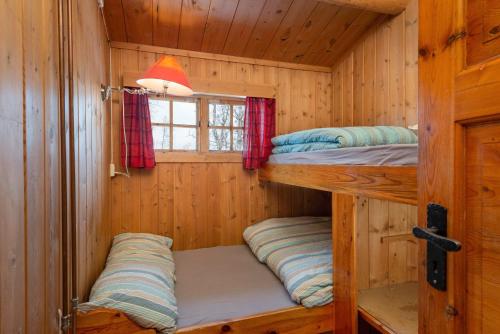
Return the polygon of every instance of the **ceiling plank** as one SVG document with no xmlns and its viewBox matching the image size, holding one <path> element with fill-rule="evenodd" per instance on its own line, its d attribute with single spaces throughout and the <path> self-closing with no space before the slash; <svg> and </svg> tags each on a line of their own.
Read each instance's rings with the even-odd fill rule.
<svg viewBox="0 0 500 334">
<path fill-rule="evenodd" d="M 238 56 L 243 55 L 245 48 L 263 8 L 265 0 L 240 0 L 228 35 L 225 43 L 223 52 L 227 54 Z"/>
<path fill-rule="evenodd" d="M 232 23 L 238 4 L 238 0 L 212 0 L 204 33 L 201 49 L 202 51 L 207 52 L 219 53 L 223 51 L 225 41 Z"/>
<path fill-rule="evenodd" d="M 251 36 L 246 46 L 244 53 L 245 57 L 261 58 L 264 54 L 280 24 L 287 13 L 293 1 L 294 0 L 267 0 L 267 1 L 258 20 Z"/>
<path fill-rule="evenodd" d="M 177 47 L 179 34 L 180 19 L 182 4 L 182 0 L 153 0 L 153 44 L 155 45 L 167 47 Z"/>
<path fill-rule="evenodd" d="M 329 53 L 331 48 L 345 31 L 351 26 L 354 21 L 361 13 L 359 10 L 351 7 L 343 7 L 331 21 L 327 27 L 321 32 L 318 38 L 309 49 L 301 60 L 304 63 L 317 63 L 321 57 Z"/>
<path fill-rule="evenodd" d="M 111 42 L 111 47 L 117 49 L 155 53 L 156 54 L 166 54 L 178 57 L 193 58 L 245 64 L 254 65 L 270 66 L 271 67 L 291 69 L 327 73 L 331 73 L 331 67 L 302 64 L 281 62 L 272 60 L 249 58 L 218 54 L 172 48 L 166 48 L 157 46 L 136 44 L 123 42 Z"/>
<path fill-rule="evenodd" d="M 371 27 L 385 18 L 385 16 L 371 11 L 363 11 L 339 38 L 327 51 L 318 62 L 322 64 L 327 64 L 327 66 L 332 66 L 343 54 L 349 50 L 349 49 L 361 35 Z"/>
<path fill-rule="evenodd" d="M 324 2 L 341 6 L 348 6 L 374 12 L 386 14 L 396 15 L 404 11 L 408 4 L 409 0 L 318 0 Z"/>
<path fill-rule="evenodd" d="M 178 47 L 182 49 L 195 50 L 200 50 L 201 48 L 204 32 L 210 6 L 210 0 L 183 0 L 181 19 L 181 24 L 179 38 Z"/>
<path fill-rule="evenodd" d="M 317 1 L 305 0 L 294 0 L 290 8 L 274 36 L 264 55 L 265 58 L 278 60 L 282 58 L 287 47 L 296 34 L 298 34 L 317 4 Z"/>
<path fill-rule="evenodd" d="M 290 43 L 284 55 L 283 61 L 300 62 L 309 48 L 316 40 L 321 33 L 334 18 L 340 9 L 340 7 L 320 2 L 313 11 L 301 30 L 296 36 L 294 40 Z"/>
<path fill-rule="evenodd" d="M 127 41 L 134 43 L 152 44 L 153 40 L 152 35 L 152 0 L 122 0 L 123 7 L 124 11 L 125 23 L 127 34 Z"/>
<path fill-rule="evenodd" d="M 127 41 L 127 36 L 125 26 L 124 16 L 122 4 L 121 0 L 107 0 L 105 3 L 104 12 L 105 18 L 110 39 L 114 41 Z"/>
</svg>

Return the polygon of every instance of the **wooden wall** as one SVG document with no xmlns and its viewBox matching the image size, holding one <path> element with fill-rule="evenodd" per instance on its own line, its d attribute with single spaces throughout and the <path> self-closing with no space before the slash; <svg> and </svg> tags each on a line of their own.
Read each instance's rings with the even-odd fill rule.
<svg viewBox="0 0 500 334">
<path fill-rule="evenodd" d="M 2 2 L 0 13 L 0 167 L 1 175 L 0 194 L 0 333 L 55 332 L 57 327 L 57 309 L 62 307 L 60 250 L 61 246 L 60 213 L 59 142 L 59 103 L 58 40 L 57 27 L 53 22 L 57 12 L 57 0 L 26 1 L 10 0 Z"/>
<path fill-rule="evenodd" d="M 110 152 L 110 102 L 102 103 L 100 93 L 100 85 L 109 83 L 109 54 L 110 50 L 105 33 L 103 21 L 97 5 L 97 1 L 79 0 L 73 2 L 74 88 L 74 110 L 76 167 L 75 171 L 76 189 L 77 258 L 78 264 L 78 273 L 77 277 L 78 295 L 81 301 L 86 300 L 91 287 L 104 266 L 112 237 L 111 232 L 109 204 L 110 192 L 109 174 Z"/>
<path fill-rule="evenodd" d="M 418 42 L 418 0 L 411 0 L 405 12 L 392 19 L 382 22 L 368 32 L 365 37 L 354 46 L 333 68 L 333 98 L 334 124 L 339 126 L 360 125 L 383 125 L 388 124 L 406 126 L 417 124 Z"/>
<path fill-rule="evenodd" d="M 405 12 L 393 18 L 380 23 L 371 29 L 333 68 L 332 76 L 333 88 L 333 125 L 338 126 L 367 125 L 392 125 L 409 126 L 417 123 L 418 46 L 418 0 L 411 0 Z M 408 234 L 416 223 L 417 216 L 416 207 L 360 197 L 358 201 L 359 212 L 358 239 L 359 254 L 358 263 L 358 281 L 360 288 L 374 287 L 408 281 L 415 281 L 417 277 L 417 247 L 414 240 L 408 241 L 403 237 L 393 236 Z"/>
<path fill-rule="evenodd" d="M 2 2 L 0 16 L 0 163 L 2 178 L 0 184 L 0 333 L 55 333 L 58 329 L 58 309 L 62 309 L 62 262 L 61 139 L 59 107 L 60 89 L 59 83 L 58 0 L 25 1 L 9 0 Z M 107 217 L 109 181 L 106 177 L 109 160 L 109 115 L 99 99 L 100 82 L 106 82 L 108 51 L 101 19 L 95 1 L 74 0 L 75 91 L 77 135 L 75 139 L 78 144 L 75 155 L 78 162 L 77 175 L 77 199 L 79 236 L 79 296 L 85 298 L 93 280 L 103 264 L 111 236 Z"/>
<path fill-rule="evenodd" d="M 259 184 L 256 173 L 244 171 L 240 162 L 210 162 L 198 163 L 176 162 L 172 163 L 161 163 L 152 171 L 133 170 L 130 178 L 119 176 L 112 179 L 111 222 L 114 234 L 127 231 L 140 231 L 158 233 L 174 237 L 174 249 L 186 249 L 243 243 L 242 232 L 245 227 L 267 217 L 330 214 L 330 195 L 310 190 L 273 184 Z M 177 56 L 191 78 L 205 78 L 218 81 L 273 84 L 278 87 L 277 105 L 277 128 L 280 133 L 315 127 L 332 125 L 331 94 L 331 73 L 283 68 L 238 62 L 237 58 L 226 61 L 189 56 Z M 155 47 L 156 52 L 136 50 L 132 44 L 129 49 L 112 48 L 113 85 L 118 86 L 124 72 L 145 70 L 160 54 L 161 49 Z M 120 106 L 118 94 L 114 98 L 113 116 L 114 162 L 119 163 Z"/>
</svg>

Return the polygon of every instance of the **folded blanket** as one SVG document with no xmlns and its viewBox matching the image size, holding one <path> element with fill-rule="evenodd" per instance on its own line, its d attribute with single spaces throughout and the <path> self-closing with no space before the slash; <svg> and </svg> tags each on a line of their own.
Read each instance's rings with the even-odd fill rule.
<svg viewBox="0 0 500 334">
<path fill-rule="evenodd" d="M 326 305 L 332 301 L 332 260 L 331 217 L 295 217 L 293 218 L 275 218 L 266 220 L 258 224 L 248 227 L 244 232 L 244 238 L 258 259 L 267 264 L 270 268 L 282 281 L 293 300 L 307 307 L 312 307 Z"/>
<path fill-rule="evenodd" d="M 89 303 L 79 304 L 79 309 L 84 312 L 99 308 L 108 308 L 121 311 L 143 328 L 153 328 L 162 333 L 175 333 L 177 309 L 174 291 L 175 278 L 174 273 L 174 264 L 171 249 L 172 239 L 157 235 L 142 233 L 123 233 L 115 237 L 105 268 L 92 288 Z"/>
<path fill-rule="evenodd" d="M 316 150 L 337 148 L 350 147 L 370 146 L 396 144 L 413 144 L 418 142 L 417 136 L 410 130 L 404 127 L 390 126 L 375 126 L 371 127 L 355 127 L 333 128 L 323 128 L 300 131 L 275 137 L 272 139 L 272 143 L 276 146 L 272 153 L 283 153 L 296 152 L 308 150 Z M 288 148 L 282 148 L 282 146 L 296 145 L 298 144 L 312 144 L 300 147 L 299 146 Z M 333 144 L 331 145 L 325 145 L 324 143 Z"/>
<path fill-rule="evenodd" d="M 275 146 L 272 151 L 273 154 L 291 153 L 300 152 L 318 151 L 323 150 L 336 149 L 340 148 L 340 143 L 316 142 L 312 142 L 310 143 L 297 144 L 289 145 Z"/>
</svg>

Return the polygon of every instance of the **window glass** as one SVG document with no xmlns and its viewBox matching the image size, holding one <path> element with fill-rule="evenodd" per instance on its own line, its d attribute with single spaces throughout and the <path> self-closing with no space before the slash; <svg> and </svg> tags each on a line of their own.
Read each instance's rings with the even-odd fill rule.
<svg viewBox="0 0 500 334">
<path fill-rule="evenodd" d="M 243 105 L 234 105 L 233 108 L 233 126 L 236 127 L 243 127 L 244 125 L 245 106 Z"/>
<path fill-rule="evenodd" d="M 168 100 L 161 99 L 149 98 L 149 106 L 151 118 L 151 122 L 154 123 L 159 123 L 168 124 L 169 122 L 170 112 L 169 113 L 170 104 Z"/>
<path fill-rule="evenodd" d="M 197 128 L 183 127 L 177 127 L 173 126 L 173 150 L 197 150 Z"/>
<path fill-rule="evenodd" d="M 228 129 L 219 129 L 215 128 L 217 129 L 209 129 L 209 150 L 212 151 L 228 151 L 231 149 L 230 144 L 230 130 Z"/>
<path fill-rule="evenodd" d="M 168 150 L 170 145 L 170 128 L 167 126 L 152 126 L 152 133 L 153 137 L 154 149 L 159 150 Z"/>
<path fill-rule="evenodd" d="M 243 130 L 241 129 L 237 129 L 233 131 L 233 150 L 236 151 L 242 151 L 243 149 Z"/>
<path fill-rule="evenodd" d="M 212 102 L 209 106 L 209 126 L 230 126 L 230 120 L 231 106 L 227 104 L 212 104 Z"/>
<path fill-rule="evenodd" d="M 179 125 L 197 125 L 197 103 L 195 102 L 173 101 L 173 123 Z"/>
</svg>

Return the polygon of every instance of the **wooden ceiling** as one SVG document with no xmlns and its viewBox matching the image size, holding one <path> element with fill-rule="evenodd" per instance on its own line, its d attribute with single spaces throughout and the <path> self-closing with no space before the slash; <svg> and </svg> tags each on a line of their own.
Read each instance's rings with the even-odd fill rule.
<svg viewBox="0 0 500 334">
<path fill-rule="evenodd" d="M 128 42 L 229 55 L 307 64 L 331 66 L 347 48 L 377 20 L 381 18 L 380 14 L 353 8 L 339 6 L 322 1 L 310 0 L 105 0 L 105 15 L 111 41 Z"/>
</svg>

